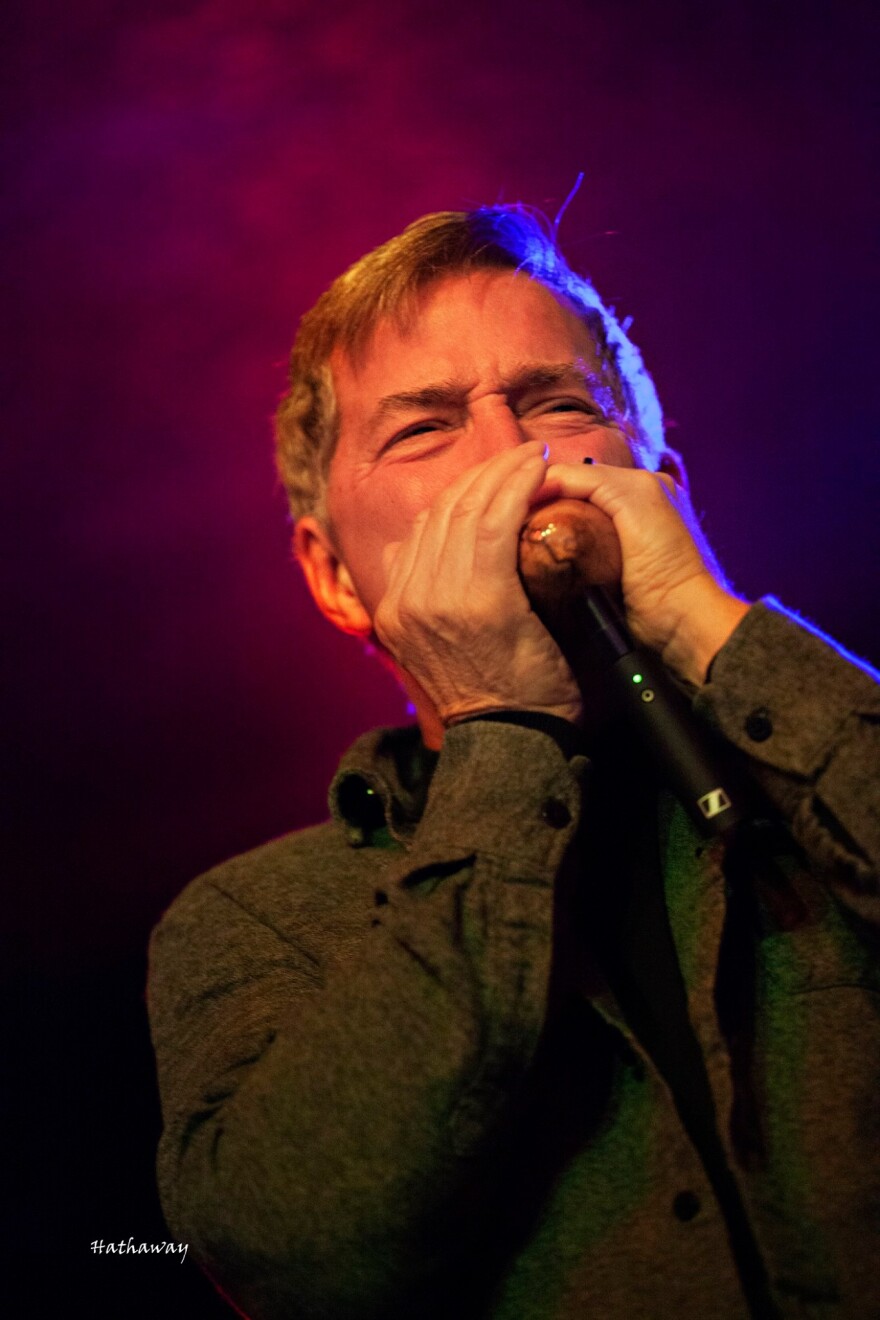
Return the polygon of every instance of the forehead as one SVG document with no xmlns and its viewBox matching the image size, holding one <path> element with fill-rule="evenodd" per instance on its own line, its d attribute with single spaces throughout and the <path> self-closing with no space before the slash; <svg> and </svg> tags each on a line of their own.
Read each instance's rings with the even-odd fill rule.
<svg viewBox="0 0 880 1320">
<path fill-rule="evenodd" d="M 481 271 L 445 277 L 426 287 L 407 318 L 383 317 L 362 350 L 352 357 L 337 348 L 330 361 L 342 424 L 384 395 L 447 380 L 489 386 L 530 363 L 571 361 L 582 363 L 590 372 L 600 373 L 599 355 L 589 329 L 568 304 L 522 271 Z"/>
</svg>

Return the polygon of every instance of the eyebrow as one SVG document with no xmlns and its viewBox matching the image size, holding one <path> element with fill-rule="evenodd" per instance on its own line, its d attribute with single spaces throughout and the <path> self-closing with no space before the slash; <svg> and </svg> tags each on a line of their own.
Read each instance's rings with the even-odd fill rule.
<svg viewBox="0 0 880 1320">
<path fill-rule="evenodd" d="M 416 390 L 399 392 L 382 397 L 369 421 L 372 428 L 390 416 L 403 411 L 447 407 L 463 407 L 473 387 L 459 381 L 449 380 L 427 385 Z M 580 359 L 559 363 L 535 363 L 516 368 L 501 380 L 500 389 L 508 396 L 520 396 L 532 390 L 570 383 L 575 383 L 588 389 L 594 376 Z"/>
</svg>

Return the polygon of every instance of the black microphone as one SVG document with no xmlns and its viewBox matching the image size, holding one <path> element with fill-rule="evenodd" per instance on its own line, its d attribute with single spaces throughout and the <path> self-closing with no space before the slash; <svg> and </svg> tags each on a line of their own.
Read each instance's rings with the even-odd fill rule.
<svg viewBox="0 0 880 1320">
<path fill-rule="evenodd" d="M 579 605 L 578 643 L 576 676 L 584 685 L 601 681 L 603 699 L 610 703 L 612 716 L 624 721 L 656 769 L 659 777 L 679 799 L 689 815 L 707 837 L 729 837 L 743 822 L 754 818 L 756 805 L 746 781 L 691 708 L 688 700 L 658 658 L 636 646 L 616 605 L 601 586 L 585 586 Z"/>
<path fill-rule="evenodd" d="M 587 739 L 600 757 L 623 725 L 665 785 L 676 795 L 701 831 L 708 836 L 729 836 L 745 821 L 767 814 L 754 786 L 738 768 L 730 751 L 694 713 L 689 700 L 655 654 L 636 647 L 621 611 L 605 587 L 621 580 L 620 547 L 610 519 L 588 506 L 574 501 L 557 501 L 534 512 L 520 534 L 519 573 L 532 607 L 562 650 L 580 687 L 584 702 Z"/>
</svg>

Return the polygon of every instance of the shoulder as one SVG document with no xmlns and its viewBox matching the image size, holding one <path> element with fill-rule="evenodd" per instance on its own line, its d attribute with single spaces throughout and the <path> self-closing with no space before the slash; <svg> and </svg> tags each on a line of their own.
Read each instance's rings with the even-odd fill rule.
<svg viewBox="0 0 880 1320">
<path fill-rule="evenodd" d="M 154 932 L 154 943 L 190 939 L 199 944 L 234 941 L 258 930 L 301 946 L 304 940 L 319 955 L 327 942 L 362 930 L 375 901 L 375 888 L 385 863 L 380 849 L 353 847 L 337 824 L 328 822 L 283 836 L 220 864 L 193 880 L 173 901 Z"/>
</svg>

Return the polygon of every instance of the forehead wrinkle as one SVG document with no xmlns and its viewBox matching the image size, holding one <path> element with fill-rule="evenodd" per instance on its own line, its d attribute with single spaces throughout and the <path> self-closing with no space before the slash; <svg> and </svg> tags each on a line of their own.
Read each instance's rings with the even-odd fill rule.
<svg viewBox="0 0 880 1320">
<path fill-rule="evenodd" d="M 581 356 L 570 361 L 554 363 L 524 363 L 504 374 L 499 381 L 499 390 L 505 394 L 522 393 L 531 389 L 561 384 L 573 377 L 586 387 L 595 376 Z M 380 399 L 373 415 L 375 421 L 383 420 L 387 415 L 406 409 L 439 406 L 463 406 L 475 386 L 452 380 L 448 380 L 426 385 L 413 390 L 396 392 Z"/>
<path fill-rule="evenodd" d="M 468 395 L 473 387 L 453 380 L 447 380 L 410 390 L 397 392 L 383 397 L 379 402 L 373 414 L 373 421 L 378 421 L 393 413 L 407 409 L 440 406 L 460 406 L 466 402 Z"/>
<path fill-rule="evenodd" d="M 585 385 L 589 384 L 590 370 L 581 356 L 574 359 L 562 362 L 539 362 L 525 363 L 515 368 L 503 377 L 501 387 L 506 393 L 522 393 L 531 389 L 563 384 L 576 378 L 579 383 Z"/>
</svg>

